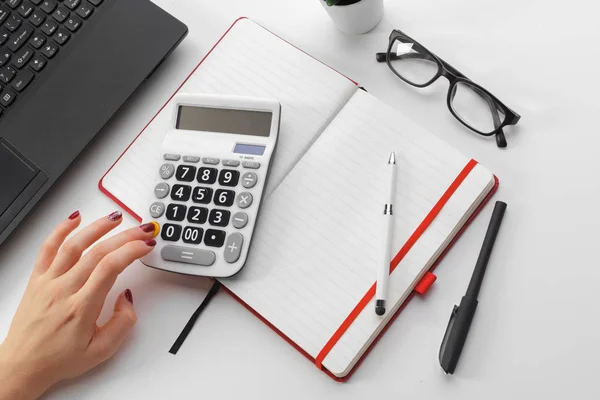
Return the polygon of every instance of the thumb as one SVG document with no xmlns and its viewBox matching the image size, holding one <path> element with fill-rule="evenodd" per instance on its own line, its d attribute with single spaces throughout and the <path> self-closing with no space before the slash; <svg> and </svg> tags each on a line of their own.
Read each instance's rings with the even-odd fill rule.
<svg viewBox="0 0 600 400">
<path fill-rule="evenodd" d="M 117 298 L 114 309 L 114 313 L 108 322 L 97 330 L 97 334 L 90 345 L 90 349 L 94 355 L 98 357 L 101 363 L 114 355 L 137 321 L 137 316 L 133 306 L 133 297 L 131 292 L 128 288 Z"/>
</svg>

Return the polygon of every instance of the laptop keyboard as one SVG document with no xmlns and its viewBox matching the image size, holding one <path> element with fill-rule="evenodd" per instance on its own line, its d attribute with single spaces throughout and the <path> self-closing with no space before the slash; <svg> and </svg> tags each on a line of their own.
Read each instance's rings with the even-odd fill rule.
<svg viewBox="0 0 600 400">
<path fill-rule="evenodd" d="M 18 99 L 47 65 L 72 38 L 93 15 L 96 8 L 102 4 L 104 0 L 0 0 L 0 118 Z"/>
</svg>

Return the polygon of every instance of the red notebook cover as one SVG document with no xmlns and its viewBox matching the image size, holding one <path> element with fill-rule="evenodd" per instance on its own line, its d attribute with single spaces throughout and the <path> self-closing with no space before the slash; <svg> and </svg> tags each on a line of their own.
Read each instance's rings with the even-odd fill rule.
<svg viewBox="0 0 600 400">
<path fill-rule="evenodd" d="M 497 177 L 495 177 L 495 184 L 493 188 L 466 223 L 457 234 L 421 281 L 413 292 L 401 306 L 390 321 L 347 375 L 341 378 L 336 376 L 324 367 L 320 369 L 333 379 L 339 382 L 345 382 L 350 378 L 365 358 L 370 352 L 375 344 L 379 341 L 388 328 L 397 318 L 400 313 L 417 292 L 423 296 L 435 279 L 435 276 L 431 273 L 451 247 L 458 239 L 462 233 L 490 199 L 496 190 L 499 184 Z M 118 162 L 128 149 L 147 128 L 187 81 L 196 71 L 201 64 L 212 52 L 235 25 L 240 20 L 246 19 L 246 17 L 241 17 L 234 22 L 194 69 L 190 74 L 181 84 L 176 91 L 158 111 L 154 117 L 148 122 L 144 128 L 103 176 L 100 180 L 98 184 L 100 191 L 109 197 L 136 219 L 141 222 L 141 217 L 136 214 L 125 204 L 103 186 L 103 179 Z M 263 317 L 223 285 L 223 287 L 229 294 L 260 319 L 274 331 L 313 363 L 318 363 L 315 359 Z M 347 77 L 352 82 L 358 86 L 358 83 Z"/>
</svg>

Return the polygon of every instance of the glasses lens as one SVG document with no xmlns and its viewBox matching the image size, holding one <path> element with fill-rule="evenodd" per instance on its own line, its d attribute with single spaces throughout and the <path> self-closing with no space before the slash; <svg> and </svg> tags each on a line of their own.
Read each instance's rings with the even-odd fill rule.
<svg viewBox="0 0 600 400">
<path fill-rule="evenodd" d="M 467 82 L 459 81 L 453 88 L 451 95 L 451 106 L 454 111 L 462 121 L 473 129 L 484 134 L 490 134 L 500 127 L 506 117 L 504 113 L 494 99 L 477 87 Z"/>
<path fill-rule="evenodd" d="M 418 44 L 413 42 L 409 39 L 405 38 L 397 38 L 393 43 L 389 53 L 390 66 L 395 70 L 397 74 L 401 76 L 408 81 L 417 85 L 423 85 L 430 82 L 438 73 L 439 67 L 437 62 L 430 52 Z"/>
</svg>

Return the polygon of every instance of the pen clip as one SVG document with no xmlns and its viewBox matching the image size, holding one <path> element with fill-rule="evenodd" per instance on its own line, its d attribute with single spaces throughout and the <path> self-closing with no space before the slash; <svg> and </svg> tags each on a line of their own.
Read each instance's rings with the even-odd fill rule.
<svg viewBox="0 0 600 400">
<path fill-rule="evenodd" d="M 444 357 L 449 338 L 451 334 L 456 318 L 460 306 L 454 305 L 451 315 L 449 319 L 447 327 L 441 344 L 439 352 L 439 361 L 441 366 L 445 373 L 448 373 L 448 367 Z"/>
</svg>

